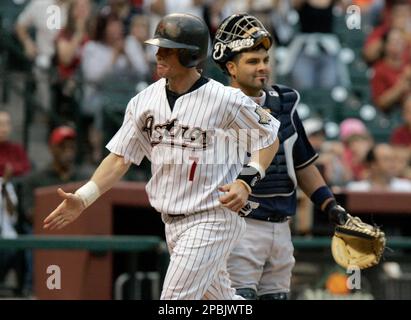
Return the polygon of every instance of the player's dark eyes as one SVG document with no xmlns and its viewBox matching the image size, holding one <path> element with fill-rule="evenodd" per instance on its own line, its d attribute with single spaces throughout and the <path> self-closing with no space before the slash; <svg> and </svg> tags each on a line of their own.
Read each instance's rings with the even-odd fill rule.
<svg viewBox="0 0 411 320">
<path fill-rule="evenodd" d="M 167 57 L 173 54 L 177 51 L 177 49 L 171 48 L 161 48 L 163 47 L 159 48 L 158 52 L 156 53 L 158 54 L 160 53 L 163 57 Z"/>
<path fill-rule="evenodd" d="M 249 59 L 251 60 L 247 60 L 246 63 L 249 64 L 256 64 L 260 63 L 261 60 L 257 59 Z M 263 60 L 264 65 L 265 64 L 268 64 L 269 62 L 269 58 L 267 58 Z"/>
</svg>

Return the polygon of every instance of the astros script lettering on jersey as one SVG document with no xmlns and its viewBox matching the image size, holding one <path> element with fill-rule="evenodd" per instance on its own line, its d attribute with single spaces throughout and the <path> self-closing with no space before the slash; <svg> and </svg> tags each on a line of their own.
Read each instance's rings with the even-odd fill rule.
<svg viewBox="0 0 411 320">
<path fill-rule="evenodd" d="M 160 79 L 132 98 L 127 107 L 123 125 L 106 147 L 112 152 L 123 156 L 125 160 L 139 164 L 145 155 L 151 162 L 152 177 L 145 187 L 151 204 L 157 211 L 168 214 L 191 214 L 220 207 L 218 187 L 232 182 L 242 169 L 243 163 L 238 159 L 232 160 L 224 142 L 227 140 L 227 133 L 237 140 L 247 140 L 250 152 L 269 146 L 276 138 L 279 122 L 265 111 L 262 118 L 258 105 L 237 89 L 229 88 L 212 79 L 197 89 L 181 96 L 176 100 L 173 110 L 169 106 L 165 90 L 166 80 Z"/>
<path fill-rule="evenodd" d="M 172 146 L 194 149 L 205 149 L 210 143 L 211 137 L 214 137 L 214 130 L 203 130 L 197 127 L 191 128 L 185 125 L 180 125 L 178 119 L 169 120 L 162 124 L 158 124 L 154 125 L 155 120 L 153 115 L 149 115 L 146 120 L 143 129 L 148 135 L 152 146 L 154 146 L 160 143 L 168 144 Z"/>
</svg>

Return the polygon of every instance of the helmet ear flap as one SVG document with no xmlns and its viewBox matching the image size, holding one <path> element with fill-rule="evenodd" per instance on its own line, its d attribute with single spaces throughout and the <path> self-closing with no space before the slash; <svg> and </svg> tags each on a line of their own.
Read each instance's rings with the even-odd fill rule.
<svg viewBox="0 0 411 320">
<path fill-rule="evenodd" d="M 181 65 L 187 68 L 191 68 L 196 66 L 199 62 L 200 58 L 200 54 L 199 50 L 187 49 L 182 48 L 184 49 L 179 49 L 178 54 L 179 61 Z"/>
<path fill-rule="evenodd" d="M 189 68 L 194 67 L 201 61 L 207 58 L 209 42 L 209 31 L 207 25 L 201 18 L 188 14 L 173 13 L 163 17 L 158 24 L 153 38 L 145 41 L 146 44 L 162 47 L 179 49 L 179 60 L 182 65 Z"/>
</svg>

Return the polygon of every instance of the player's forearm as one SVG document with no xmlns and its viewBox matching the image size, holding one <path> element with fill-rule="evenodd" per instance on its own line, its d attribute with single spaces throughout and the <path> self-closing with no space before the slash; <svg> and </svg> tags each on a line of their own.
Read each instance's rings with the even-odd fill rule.
<svg viewBox="0 0 411 320">
<path fill-rule="evenodd" d="M 257 163 L 265 170 L 268 168 L 278 150 L 279 146 L 279 142 L 278 137 L 274 142 L 274 143 L 267 147 L 256 151 L 253 153 L 251 155 L 250 163 Z"/>
<path fill-rule="evenodd" d="M 78 189 L 75 193 L 81 200 L 83 204 L 83 210 L 91 205 L 95 201 L 104 193 L 113 187 L 116 182 L 123 176 L 128 169 L 130 165 L 124 162 L 124 158 L 116 155 L 111 152 L 101 163 L 94 173 L 90 180 L 84 185 Z"/>
<path fill-rule="evenodd" d="M 30 36 L 26 26 L 19 24 L 17 24 L 15 28 L 16 33 L 17 37 L 23 45 L 28 42 L 33 42 Z"/>
<path fill-rule="evenodd" d="M 80 34 L 76 33 L 70 40 L 62 39 L 61 39 L 57 41 L 57 52 L 58 58 L 61 63 L 66 66 L 69 66 L 75 57 L 76 53 L 78 50 L 82 40 L 82 34 Z"/>
<path fill-rule="evenodd" d="M 94 173 L 91 179 L 99 188 L 100 194 L 104 193 L 113 187 L 115 183 L 119 181 L 129 168 L 131 163 L 125 163 L 124 158 L 120 156 L 110 153 L 101 163 Z"/>
<path fill-rule="evenodd" d="M 387 90 L 377 99 L 376 100 L 376 105 L 383 111 L 385 111 L 391 108 L 393 104 L 400 100 L 401 96 L 402 95 L 404 90 L 402 86 L 396 85 L 395 86 Z"/>
<path fill-rule="evenodd" d="M 296 175 L 298 182 L 299 187 L 303 190 L 306 195 L 309 196 L 316 190 L 320 187 L 326 184 L 322 176 L 317 168 L 314 164 L 312 164 L 302 169 L 296 171 Z"/>
<path fill-rule="evenodd" d="M 314 164 L 310 164 L 310 165 L 302 169 L 296 171 L 296 175 L 299 186 L 307 196 L 311 198 L 314 193 L 322 187 L 326 187 L 328 189 L 327 185 L 321 174 L 317 168 Z M 321 203 L 315 203 L 323 210 L 328 203 L 330 201 L 334 199 L 331 193 L 329 197 L 325 197 L 321 201 Z"/>
<path fill-rule="evenodd" d="M 377 40 L 373 42 L 364 47 L 363 52 L 363 56 L 365 60 L 366 61 L 370 63 L 375 62 L 379 57 L 383 48 L 383 44 L 382 41 L 378 40 Z"/>
</svg>

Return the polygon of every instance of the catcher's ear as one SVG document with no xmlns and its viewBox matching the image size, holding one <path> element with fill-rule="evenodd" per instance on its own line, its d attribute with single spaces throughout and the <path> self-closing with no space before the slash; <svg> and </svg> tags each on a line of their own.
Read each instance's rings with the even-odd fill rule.
<svg viewBox="0 0 411 320">
<path fill-rule="evenodd" d="M 230 76 L 234 78 L 234 79 L 236 78 L 237 70 L 237 65 L 232 61 L 228 61 L 226 64 L 226 68 L 229 75 Z"/>
</svg>

